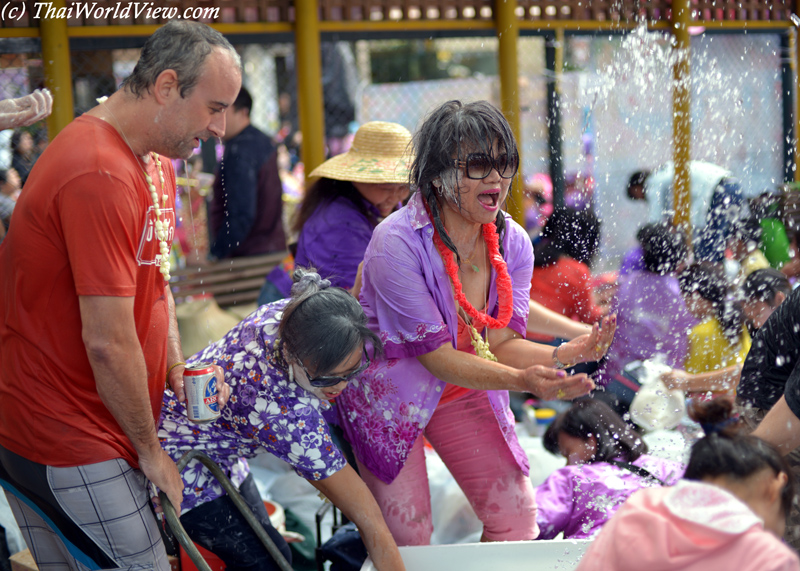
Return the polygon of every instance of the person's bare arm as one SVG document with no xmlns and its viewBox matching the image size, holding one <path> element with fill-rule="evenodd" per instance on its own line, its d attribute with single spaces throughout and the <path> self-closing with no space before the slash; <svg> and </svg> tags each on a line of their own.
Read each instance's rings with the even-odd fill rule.
<svg viewBox="0 0 800 571">
<path fill-rule="evenodd" d="M 589 392 L 594 386 L 593 382 L 584 374 L 569 376 L 563 371 L 536 364 L 532 361 L 523 370 L 506 364 L 492 362 L 472 354 L 458 351 L 447 343 L 433 351 L 417 357 L 421 364 L 432 374 L 441 380 L 463 387 L 484 390 L 511 390 L 531 393 L 542 399 L 549 400 L 558 398 L 565 399 L 577 398 Z M 552 354 L 551 350 L 538 351 L 537 356 L 542 362 L 553 361 L 544 354 Z M 536 345 L 524 340 L 518 340 L 531 345 Z"/>
<path fill-rule="evenodd" d="M 140 468 L 147 478 L 165 492 L 179 514 L 182 500 L 183 483 L 175 464 L 161 447 L 159 442 L 148 389 L 146 366 L 142 349 L 137 336 L 133 313 L 134 297 L 79 296 L 82 325 L 82 337 L 92 369 L 100 398 L 117 421 L 136 451 Z"/>
<path fill-rule="evenodd" d="M 185 402 L 185 395 L 183 375 L 185 370 L 185 365 L 181 364 L 184 360 L 176 314 L 174 298 L 168 285 L 165 286 L 169 312 L 168 351 L 168 376 L 167 380 L 171 388 L 180 402 Z M 225 380 L 224 371 L 219 365 L 213 365 L 217 382 L 218 401 L 220 408 L 225 406 L 230 396 L 231 389 Z"/>
<path fill-rule="evenodd" d="M 529 300 L 529 313 L 527 325 L 527 333 L 546 335 L 569 340 L 592 332 L 592 326 L 573 320 L 551 310 L 536 301 Z"/>
<path fill-rule="evenodd" d="M 738 386 L 743 365 L 738 364 L 722 369 L 696 374 L 692 374 L 679 369 L 675 369 L 662 375 L 661 378 L 667 388 L 681 390 L 685 392 L 703 392 L 728 393 Z"/>
<path fill-rule="evenodd" d="M 380 509 L 368 488 L 351 467 L 347 465 L 342 469 L 326 479 L 316 481 L 308 480 L 348 517 L 357 527 L 375 567 L 381 571 L 388 570 L 404 571 L 405 567 L 395 542 L 384 520 Z"/>
<path fill-rule="evenodd" d="M 0 130 L 11 129 L 21 127 L 28 126 L 45 118 L 52 112 L 52 95 L 48 89 L 38 89 L 30 94 L 17 98 L 0 100 Z"/>
<path fill-rule="evenodd" d="M 783 395 L 772 408 L 752 434 L 776 446 L 783 455 L 789 454 L 800 445 L 800 419 L 791 411 Z"/>
</svg>

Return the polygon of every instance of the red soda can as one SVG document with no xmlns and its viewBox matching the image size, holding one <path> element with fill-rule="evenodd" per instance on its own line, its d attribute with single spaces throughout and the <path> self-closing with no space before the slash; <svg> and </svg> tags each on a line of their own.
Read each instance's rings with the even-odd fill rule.
<svg viewBox="0 0 800 571">
<path fill-rule="evenodd" d="M 208 423 L 220 417 L 216 379 L 214 369 L 210 364 L 198 364 L 191 367 L 186 367 L 183 374 L 187 416 L 190 421 L 197 423 Z"/>
</svg>

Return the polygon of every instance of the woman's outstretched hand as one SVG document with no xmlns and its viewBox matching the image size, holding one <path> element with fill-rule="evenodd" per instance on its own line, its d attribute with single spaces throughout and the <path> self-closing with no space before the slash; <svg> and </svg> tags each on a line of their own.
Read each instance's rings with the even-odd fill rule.
<svg viewBox="0 0 800 571">
<path fill-rule="evenodd" d="M 593 325 L 591 333 L 578 337 L 558 348 L 558 355 L 562 362 L 570 364 L 598 361 L 606 354 L 613 340 L 616 329 L 616 314 L 602 318 L 601 323 Z"/>
<path fill-rule="evenodd" d="M 577 375 L 567 376 L 565 371 L 538 365 L 534 365 L 524 370 L 525 383 L 528 391 L 541 400 L 571 400 L 587 394 L 595 388 L 595 384 L 587 375 L 582 373 Z"/>
</svg>

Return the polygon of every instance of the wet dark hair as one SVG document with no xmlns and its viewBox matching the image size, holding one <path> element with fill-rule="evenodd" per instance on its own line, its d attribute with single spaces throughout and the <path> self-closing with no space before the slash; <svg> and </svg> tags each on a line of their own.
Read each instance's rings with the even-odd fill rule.
<svg viewBox="0 0 800 571">
<path fill-rule="evenodd" d="M 252 109 L 253 100 L 251 95 L 247 89 L 243 85 L 235 100 L 232 105 L 235 111 L 238 111 L 242 109 L 247 109 L 249 115 Z"/>
<path fill-rule="evenodd" d="M 647 230 L 643 229 L 636 236 L 640 237 L 643 254 L 645 270 L 661 275 L 665 275 L 675 270 L 686 257 L 688 250 L 683 232 L 675 228 L 669 222 L 661 222 L 648 225 Z"/>
<path fill-rule="evenodd" d="M 621 457 L 628 462 L 632 462 L 648 452 L 648 446 L 635 431 L 615 412 L 606 403 L 588 398 L 575 401 L 570 409 L 556 417 L 547 429 L 543 437 L 543 447 L 554 454 L 560 454 L 558 439 L 560 432 L 585 441 L 594 435 L 597 445 L 597 450 L 591 462 L 606 462 Z"/>
<path fill-rule="evenodd" d="M 781 272 L 772 268 L 767 268 L 754 271 L 747 277 L 741 287 L 741 292 L 744 300 L 755 301 L 764 301 L 774 308 L 775 298 L 778 292 L 782 292 L 787 298 L 792 291 L 792 287 L 788 278 Z"/>
<path fill-rule="evenodd" d="M 313 268 L 298 268 L 294 271 L 291 301 L 285 306 L 279 327 L 279 335 L 289 355 L 300 360 L 318 376 L 329 374 L 355 350 L 368 343 L 373 347 L 373 358 L 382 355 L 382 345 L 378 336 L 367 327 L 365 314 L 359 302 L 343 288 L 329 287 L 330 282 L 321 278 Z"/>
<path fill-rule="evenodd" d="M 534 247 L 534 258 L 536 267 L 548 266 L 556 262 L 560 257 L 565 255 L 589 266 L 599 247 L 601 222 L 590 209 L 577 210 L 565 207 L 555 209 L 549 217 L 541 233 L 541 239 Z"/>
<path fill-rule="evenodd" d="M 366 205 L 362 195 L 350 181 L 341 181 L 323 177 L 312 184 L 306 191 L 298 210 L 292 226 L 292 231 L 299 235 L 305 224 L 319 206 L 324 203 L 331 202 L 337 198 L 342 197 L 346 198 L 354 205 L 355 209 L 366 217 L 374 228 L 378 223 L 378 219 L 375 215 Z"/>
<path fill-rule="evenodd" d="M 725 335 L 729 342 L 736 343 L 741 339 L 744 317 L 741 302 L 733 299 L 728 295 L 729 289 L 729 284 L 721 267 L 711 262 L 701 262 L 694 264 L 681 273 L 679 280 L 681 290 L 684 295 L 696 293 L 711 303 Z"/>
<path fill-rule="evenodd" d="M 456 99 L 445 103 L 429 114 L 422 125 L 413 136 L 414 160 L 410 168 L 409 179 L 412 188 L 417 188 L 430 211 L 434 227 L 444 243 L 456 255 L 457 263 L 461 264 L 461 258 L 441 219 L 441 210 L 445 199 L 442 195 L 447 193 L 457 206 L 461 205 L 457 184 L 458 172 L 454 165 L 454 160 L 462 160 L 471 152 L 482 152 L 491 155 L 493 143 L 497 139 L 499 151 L 518 156 L 518 148 L 509 124 L 501 112 L 487 101 L 478 101 L 464 104 Z M 505 213 L 500 209 L 494 222 L 500 239 L 500 251 L 503 255 L 503 238 L 505 231 Z M 433 186 L 435 180 L 439 186 Z"/>
<path fill-rule="evenodd" d="M 627 195 L 631 200 L 635 200 L 633 189 L 638 186 L 644 186 L 646 179 L 650 175 L 651 171 L 647 170 L 635 171 L 630 177 L 626 189 Z"/>
<path fill-rule="evenodd" d="M 140 57 L 131 75 L 122 82 L 122 87 L 127 89 L 138 98 L 146 94 L 162 72 L 169 69 L 174 70 L 178 79 L 181 97 L 186 97 L 200 80 L 206 59 L 217 46 L 228 51 L 241 72 L 241 59 L 233 47 L 223 35 L 207 25 L 187 20 L 173 20 L 156 30 L 144 44 Z"/>
<path fill-rule="evenodd" d="M 782 472 L 788 476 L 788 480 L 781 494 L 781 504 L 785 514 L 789 513 L 794 496 L 794 487 L 790 467 L 777 449 L 770 444 L 756 437 L 745 433 L 743 424 L 733 412 L 733 400 L 729 397 L 720 397 L 707 401 L 701 402 L 696 399 L 692 400 L 688 410 L 689 416 L 703 427 L 705 436 L 695 443 L 692 448 L 684 479 L 697 481 L 723 476 L 736 480 L 744 480 L 767 468 L 772 470 L 776 476 Z"/>
<path fill-rule="evenodd" d="M 746 243 L 749 242 L 753 242 L 760 247 L 763 230 L 758 220 L 754 217 L 748 217 L 735 220 L 731 225 L 731 238 L 740 240 Z"/>
</svg>

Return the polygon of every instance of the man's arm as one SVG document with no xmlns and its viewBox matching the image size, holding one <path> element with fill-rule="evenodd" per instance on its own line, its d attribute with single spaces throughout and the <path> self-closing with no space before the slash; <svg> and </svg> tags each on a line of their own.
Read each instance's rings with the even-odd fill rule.
<svg viewBox="0 0 800 571">
<path fill-rule="evenodd" d="M 161 447 L 158 438 L 148 391 L 146 364 L 136 331 L 133 313 L 134 297 L 79 296 L 82 325 L 82 337 L 94 375 L 99 396 L 131 442 L 136 452 L 140 468 L 147 478 L 166 493 L 178 512 L 182 501 L 183 482 L 175 464 Z"/>
<path fill-rule="evenodd" d="M 783 395 L 768 413 L 752 434 L 776 446 L 783 455 L 789 454 L 800 445 L 800 420 L 789 407 Z"/>
<path fill-rule="evenodd" d="M 184 358 L 180 338 L 175 308 L 174 298 L 168 283 L 165 287 L 168 304 L 169 318 L 167 364 L 169 371 L 167 381 L 170 387 L 173 391 L 180 402 L 185 402 L 185 396 L 183 376 L 185 364 L 174 366 L 178 363 L 184 362 Z"/>
</svg>

